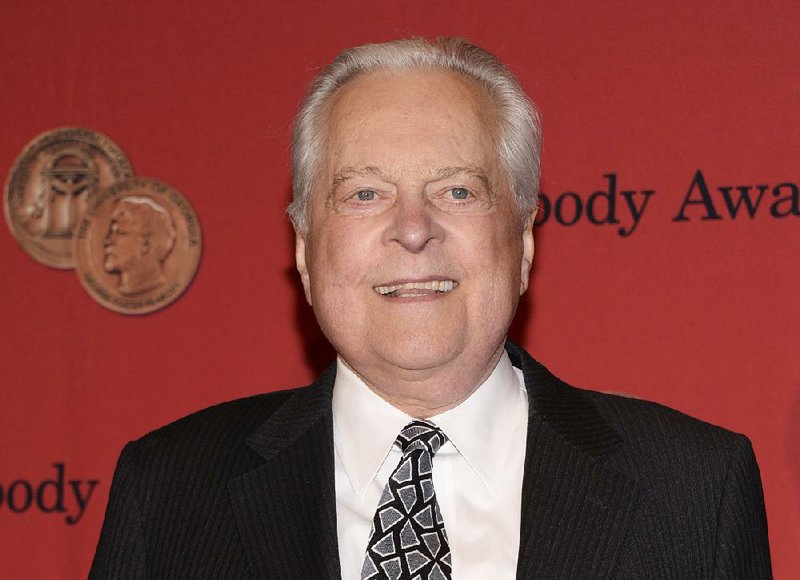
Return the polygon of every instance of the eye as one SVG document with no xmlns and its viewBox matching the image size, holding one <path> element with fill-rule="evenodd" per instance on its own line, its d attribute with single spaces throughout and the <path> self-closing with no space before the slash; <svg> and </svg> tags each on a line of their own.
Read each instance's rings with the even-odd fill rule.
<svg viewBox="0 0 800 580">
<path fill-rule="evenodd" d="M 356 193 L 356 197 L 358 201 L 364 201 L 362 202 L 370 201 L 374 200 L 376 196 L 376 192 L 373 190 L 361 190 Z"/>
<path fill-rule="evenodd" d="M 470 192 L 466 188 L 460 187 L 455 187 L 450 190 L 451 195 L 454 199 L 459 200 L 466 200 L 470 196 Z"/>
</svg>

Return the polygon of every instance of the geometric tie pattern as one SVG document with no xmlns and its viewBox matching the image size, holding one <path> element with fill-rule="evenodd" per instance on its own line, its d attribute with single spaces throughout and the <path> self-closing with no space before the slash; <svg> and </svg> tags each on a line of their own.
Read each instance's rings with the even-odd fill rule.
<svg viewBox="0 0 800 580">
<path fill-rule="evenodd" d="M 432 458 L 447 439 L 443 432 L 432 423 L 416 420 L 408 424 L 400 433 L 397 440 L 403 453 L 400 463 L 389 478 L 378 505 L 374 518 L 361 575 L 362 580 L 450 580 L 452 573 L 451 556 L 444 524 L 434 491 L 432 477 Z"/>
</svg>

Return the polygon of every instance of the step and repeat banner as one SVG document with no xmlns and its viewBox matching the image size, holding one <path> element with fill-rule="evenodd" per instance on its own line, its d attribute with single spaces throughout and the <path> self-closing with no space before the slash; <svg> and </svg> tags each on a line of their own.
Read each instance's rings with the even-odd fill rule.
<svg viewBox="0 0 800 580">
<path fill-rule="evenodd" d="M 737 6 L 723 0 L 654 4 L 629 1 L 558 3 L 405 0 L 380 3 L 159 2 L 151 5 L 80 0 L 73 3 L 17 3 L 6 8 L 0 27 L 0 155 L 5 221 L 0 233 L 0 449 L 0 578 L 81 578 L 87 575 L 101 524 L 116 459 L 122 445 L 154 428 L 212 403 L 308 383 L 333 357 L 304 301 L 293 263 L 293 234 L 283 211 L 290 197 L 289 144 L 293 117 L 307 84 L 319 68 L 348 46 L 408 36 L 461 35 L 494 52 L 513 69 L 542 112 L 544 129 L 543 175 L 532 286 L 522 303 L 511 334 L 558 375 L 572 384 L 654 400 L 751 437 L 762 469 L 776 578 L 800 577 L 800 192 L 800 7 L 789 1 Z"/>
</svg>

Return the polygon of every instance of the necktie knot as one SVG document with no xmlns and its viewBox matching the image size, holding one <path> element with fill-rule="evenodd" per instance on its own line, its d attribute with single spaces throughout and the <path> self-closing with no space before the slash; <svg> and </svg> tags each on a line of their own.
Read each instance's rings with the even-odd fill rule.
<svg viewBox="0 0 800 580">
<path fill-rule="evenodd" d="M 432 458 L 443 444 L 447 441 L 447 437 L 439 427 L 427 421 L 418 420 L 414 420 L 404 427 L 398 436 L 397 440 L 405 457 L 416 450 L 427 451 Z"/>
</svg>

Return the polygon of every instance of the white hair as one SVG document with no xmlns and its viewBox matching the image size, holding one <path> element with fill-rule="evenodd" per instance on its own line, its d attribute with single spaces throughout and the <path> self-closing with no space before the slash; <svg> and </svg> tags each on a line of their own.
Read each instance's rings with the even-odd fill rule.
<svg viewBox="0 0 800 580">
<path fill-rule="evenodd" d="M 527 217 L 536 209 L 540 171 L 541 127 L 538 113 L 511 72 L 493 55 L 461 38 L 440 38 L 432 43 L 424 39 L 414 38 L 360 46 L 345 50 L 314 79 L 302 104 L 294 127 L 292 145 L 293 197 L 287 212 L 296 230 L 306 234 L 309 226 L 309 200 L 314 181 L 321 167 L 326 135 L 326 114 L 333 97 L 344 84 L 358 75 L 376 70 L 411 70 L 416 69 L 450 71 L 463 74 L 485 89 L 495 105 L 499 133 L 498 154 L 507 175 L 521 215 Z"/>
</svg>

